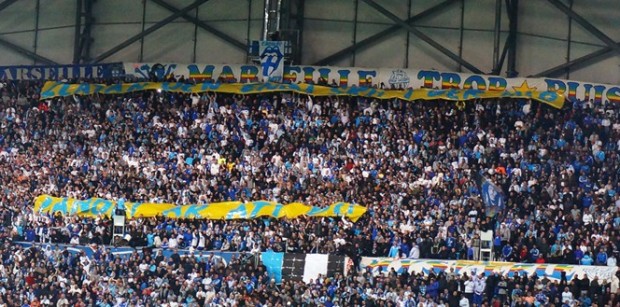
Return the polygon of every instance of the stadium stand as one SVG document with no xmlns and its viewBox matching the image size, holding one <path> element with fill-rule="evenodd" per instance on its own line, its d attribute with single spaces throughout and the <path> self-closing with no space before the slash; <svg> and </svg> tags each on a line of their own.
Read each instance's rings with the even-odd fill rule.
<svg viewBox="0 0 620 307">
<path fill-rule="evenodd" d="M 488 306 L 579 305 L 618 306 L 618 277 L 607 280 L 576 278 L 551 281 L 544 276 L 458 275 L 450 272 L 415 274 L 392 272 L 378 276 L 360 269 L 362 256 L 418 259 L 479 260 L 481 233 L 493 230 L 492 257 L 496 260 L 534 264 L 549 263 L 616 267 L 620 240 L 620 142 L 619 105 L 589 102 L 568 103 L 561 111 L 533 101 L 514 99 L 467 102 L 462 109 L 447 101 L 410 102 L 373 100 L 357 97 L 311 97 L 287 93 L 274 95 L 176 94 L 151 90 L 123 95 L 76 96 L 39 101 L 40 82 L 7 82 L 0 101 L 0 161 L 2 261 L 0 268 L 0 306 L 279 306 L 283 305 L 366 306 L 468 306 L 474 303 Z M 112 221 L 109 217 L 85 218 L 33 212 L 33 199 L 42 194 L 83 199 L 93 198 L 176 204 L 206 204 L 218 201 L 271 200 L 286 203 L 298 201 L 320 207 L 341 201 L 366 205 L 369 211 L 355 223 L 345 218 L 214 220 L 139 218 L 128 220 L 125 244 L 137 249 L 122 257 L 111 252 Z M 323 276 L 309 282 L 286 278 L 279 284 L 255 258 L 234 257 L 224 263 L 210 251 L 255 255 L 261 252 L 316 253 L 347 256 L 354 262 L 349 271 Z M 492 218 L 485 214 L 486 207 L 480 196 L 479 175 L 501 188 L 507 200 L 502 214 Z M 88 246 L 89 252 L 75 252 L 76 246 Z M 69 244 L 56 250 L 49 246 Z"/>
</svg>

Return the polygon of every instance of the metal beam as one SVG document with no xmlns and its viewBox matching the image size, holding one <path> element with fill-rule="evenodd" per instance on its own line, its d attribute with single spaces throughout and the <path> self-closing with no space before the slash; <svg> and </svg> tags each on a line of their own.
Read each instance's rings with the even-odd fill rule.
<svg viewBox="0 0 620 307">
<path fill-rule="evenodd" d="M 306 0 L 298 0 L 297 3 L 295 21 L 296 19 L 296 25 L 298 32 L 298 43 L 296 47 L 295 54 L 295 64 L 301 64 L 303 55 L 302 51 L 303 47 L 303 43 L 304 23 Z"/>
<path fill-rule="evenodd" d="M 483 72 L 470 63 L 465 60 L 432 39 L 422 32 L 423 31 L 418 30 L 405 21 L 402 20 L 398 17 L 377 3 L 373 0 L 362 0 L 370 6 L 393 21 L 397 24 L 410 32 L 419 38 L 442 53 L 471 71 L 475 73 L 482 74 Z"/>
<path fill-rule="evenodd" d="M 239 49 L 247 52 L 248 46 L 244 43 L 239 41 L 227 34 L 207 24 L 198 18 L 190 15 L 186 12 L 178 15 L 184 19 L 193 23 L 199 27 L 211 33 L 217 37 L 221 39 L 235 47 Z M 151 0 L 151 1 L 176 14 L 182 11 L 162 0 Z"/>
<path fill-rule="evenodd" d="M 72 63 L 77 64 L 80 62 L 81 52 L 80 48 L 81 40 L 82 16 L 83 14 L 82 10 L 83 4 L 83 0 L 75 0 L 76 6 L 75 18 L 74 35 L 74 42 L 73 59 Z"/>
<path fill-rule="evenodd" d="M 346 48 L 343 49 L 314 63 L 314 65 L 327 65 L 342 59 L 353 52 L 366 48 L 376 43 L 386 39 L 403 29 L 400 25 L 394 25 L 385 30 L 379 32 Z M 411 24 L 425 18 L 433 15 L 443 10 L 449 6 L 462 0 L 447 0 L 445 1 L 409 18 L 409 19 L 405 21 L 407 24 Z"/>
<path fill-rule="evenodd" d="M 357 41 L 357 31 L 358 23 L 359 5 L 359 1 L 361 0 L 354 0 L 354 18 L 353 22 L 352 41 L 353 45 L 355 45 Z M 356 58 L 357 52 L 353 51 L 351 54 L 351 66 L 355 68 Z M 408 45 L 407 47 L 407 54 L 408 52 Z"/>
<path fill-rule="evenodd" d="M 409 69 L 409 61 L 410 45 L 411 33 L 407 32 L 406 40 L 405 57 L 405 63 L 404 67 Z M 407 15 L 408 19 L 407 20 L 411 19 L 412 1 L 413 0 L 408 0 Z"/>
<path fill-rule="evenodd" d="M 94 0 L 84 0 L 84 10 L 83 14 L 84 18 L 84 26 L 82 31 L 80 35 L 80 41 L 79 50 L 80 60 L 84 62 L 90 62 L 90 51 L 93 39 L 91 34 L 92 30 L 92 26 L 94 22 L 93 11 L 93 4 Z"/>
<path fill-rule="evenodd" d="M 14 3 L 15 3 L 19 0 L 6 0 L 1 3 L 0 4 L 0 11 L 4 10 L 6 8 Z"/>
<path fill-rule="evenodd" d="M 194 3 L 155 24 L 147 29 L 103 53 L 93 60 L 94 63 L 98 63 L 132 44 L 133 43 L 150 34 L 174 20 L 178 18 L 192 10 L 198 7 L 209 0 L 196 0 Z"/>
<path fill-rule="evenodd" d="M 517 42 L 518 20 L 518 14 L 519 0 L 506 0 L 508 17 L 509 17 L 509 34 L 507 42 L 508 43 L 507 64 L 507 69 L 506 76 L 510 78 L 518 76 L 518 72 L 516 70 L 517 48 Z"/>
<path fill-rule="evenodd" d="M 566 60 L 567 62 L 571 60 L 572 39 L 572 19 L 569 15 L 568 18 L 568 24 L 567 43 L 567 47 Z M 566 80 L 570 80 L 570 69 L 565 70 L 565 78 Z M 569 8 L 572 12 L 573 4 L 573 0 L 569 0 Z"/>
<path fill-rule="evenodd" d="M 501 56 L 497 64 L 493 69 L 492 74 L 495 75 L 500 75 L 505 60 L 512 40 L 510 36 L 511 35 L 509 35 L 506 40 Z"/>
<path fill-rule="evenodd" d="M 493 67 L 497 67 L 499 62 L 500 52 L 500 44 L 501 26 L 502 4 L 502 0 L 496 0 L 495 15 L 494 34 L 493 63 Z"/>
<path fill-rule="evenodd" d="M 58 65 L 58 63 L 52 60 L 45 57 L 39 55 L 22 47 L 19 46 L 0 38 L 0 44 L 25 56 L 36 61 L 51 65 Z"/>
<path fill-rule="evenodd" d="M 597 62 L 602 60 L 614 54 L 615 50 L 610 47 L 607 47 L 568 62 L 549 69 L 531 76 L 529 77 L 554 77 L 559 75 L 563 73 L 570 68 L 577 67 L 584 64 L 592 62 Z M 614 45 L 620 48 L 620 41 Z"/>
<path fill-rule="evenodd" d="M 620 53 L 620 48 L 610 37 L 606 35 L 595 26 L 588 21 L 584 18 L 575 12 L 569 7 L 562 3 L 558 0 L 547 0 L 552 4 L 567 15 L 573 19 L 579 24 L 586 30 L 593 35 L 603 42 L 609 47 L 618 53 Z"/>
<path fill-rule="evenodd" d="M 35 9 L 35 25 L 34 34 L 33 49 L 33 53 L 37 55 L 38 41 L 39 30 L 40 12 L 40 0 L 36 0 Z M 36 66 L 36 59 L 34 63 Z"/>
<path fill-rule="evenodd" d="M 461 0 L 460 10 L 460 14 L 459 35 L 458 56 L 462 58 L 463 54 L 464 31 L 465 6 L 465 0 Z M 458 67 L 458 72 L 462 72 L 462 66 L 460 63 Z"/>
</svg>

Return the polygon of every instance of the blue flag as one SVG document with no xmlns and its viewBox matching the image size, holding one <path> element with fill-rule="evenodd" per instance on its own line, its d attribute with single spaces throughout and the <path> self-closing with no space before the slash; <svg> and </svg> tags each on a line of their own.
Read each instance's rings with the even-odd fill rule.
<svg viewBox="0 0 620 307">
<path fill-rule="evenodd" d="M 474 179 L 479 187 L 480 189 L 480 194 L 485 205 L 485 210 L 486 216 L 491 218 L 495 217 L 499 212 L 500 216 L 505 207 L 506 202 L 506 198 L 501 188 L 496 185 L 485 177 L 482 173 L 477 173 L 477 171 L 474 175 Z"/>
<path fill-rule="evenodd" d="M 261 260 L 263 264 L 266 268 L 268 273 L 271 278 L 275 279 L 277 284 L 281 284 L 282 280 L 282 274 L 284 257 L 284 253 L 270 252 L 263 252 L 261 255 Z"/>
<path fill-rule="evenodd" d="M 495 217 L 498 213 L 502 213 L 505 207 L 506 199 L 504 194 L 502 190 L 496 185 L 491 182 L 487 178 L 483 177 L 481 187 L 481 195 L 486 207 L 485 210 L 487 217 Z"/>
</svg>

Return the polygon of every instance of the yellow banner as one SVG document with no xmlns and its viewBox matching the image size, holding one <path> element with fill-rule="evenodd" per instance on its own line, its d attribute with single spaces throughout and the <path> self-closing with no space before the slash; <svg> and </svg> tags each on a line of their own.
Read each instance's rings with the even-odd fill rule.
<svg viewBox="0 0 620 307">
<path fill-rule="evenodd" d="M 120 94 L 148 90 L 160 90 L 169 92 L 190 93 L 215 92 L 234 94 L 251 94 L 275 92 L 292 92 L 314 96 L 357 96 L 381 99 L 391 99 L 396 98 L 408 101 L 419 100 L 430 100 L 441 99 L 453 101 L 464 101 L 478 99 L 500 98 L 504 97 L 533 99 L 550 105 L 556 108 L 562 108 L 565 98 L 562 94 L 552 91 L 538 91 L 528 86 L 526 82 L 519 88 L 515 88 L 511 91 L 486 91 L 475 89 L 447 89 L 443 90 L 423 89 L 393 90 L 386 90 L 364 87 L 332 87 L 303 84 L 259 83 L 241 84 L 230 84 L 208 83 L 191 84 L 171 82 L 144 82 L 108 85 L 100 84 L 70 84 L 48 81 L 43 87 L 41 93 L 41 99 L 79 95 L 102 94 Z"/>
<path fill-rule="evenodd" d="M 355 222 L 366 212 L 366 208 L 359 205 L 341 202 L 335 203 L 327 207 L 323 208 L 297 203 L 283 204 L 266 201 L 257 201 L 245 203 L 239 202 L 222 202 L 205 205 L 183 205 L 147 203 L 120 202 L 96 198 L 85 200 L 79 200 L 71 198 L 59 198 L 46 195 L 41 195 L 34 200 L 34 212 L 44 214 L 54 214 L 58 212 L 64 215 L 75 215 L 84 217 L 111 216 L 117 206 L 126 208 L 126 218 L 164 216 L 170 218 L 217 219 L 252 219 L 262 217 L 285 218 L 294 219 L 302 216 L 317 217 L 337 217 L 344 216 Z"/>
</svg>

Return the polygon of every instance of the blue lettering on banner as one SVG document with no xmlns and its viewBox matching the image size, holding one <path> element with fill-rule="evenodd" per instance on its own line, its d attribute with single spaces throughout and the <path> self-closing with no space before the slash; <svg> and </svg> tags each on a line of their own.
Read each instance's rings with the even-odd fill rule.
<svg viewBox="0 0 620 307">
<path fill-rule="evenodd" d="M 89 95 L 90 93 L 90 84 L 86 83 L 83 83 L 79 85 L 75 92 L 75 95 Z"/>
<path fill-rule="evenodd" d="M 279 217 L 280 215 L 281 209 L 282 211 L 283 205 L 279 203 L 274 206 L 274 210 L 272 214 L 273 217 Z"/>
<path fill-rule="evenodd" d="M 451 89 L 446 94 L 446 98 L 452 100 L 459 100 L 458 91 L 459 90 Z"/>
<path fill-rule="evenodd" d="M 447 91 L 445 90 L 431 90 L 427 93 L 429 97 L 441 97 L 447 93 Z"/>
<path fill-rule="evenodd" d="M 410 100 L 412 95 L 413 95 L 414 91 L 413 89 L 407 89 L 407 90 L 404 95 L 404 97 L 408 100 Z"/>
<path fill-rule="evenodd" d="M 189 77 L 204 76 L 211 76 L 211 80 L 212 79 L 214 70 L 215 70 L 215 66 L 213 65 L 205 65 L 204 69 L 201 71 L 196 64 L 191 64 L 187 66 L 187 68 L 189 72 Z"/>
<path fill-rule="evenodd" d="M 92 65 L 88 64 L 82 65 L 61 65 L 39 66 L 20 65 L 12 66 L 4 66 L 0 67 L 0 79 L 7 80 L 53 80 L 58 81 L 65 78 L 69 79 L 88 78 L 108 78 L 112 77 L 112 72 L 116 66 L 120 72 L 122 69 L 122 63 L 111 63 L 109 64 L 96 64 Z"/>
<path fill-rule="evenodd" d="M 63 85 L 59 83 L 58 83 L 56 84 L 55 84 L 49 89 L 41 93 L 41 96 L 44 97 L 54 97 L 55 95 L 55 89 Z"/>
<path fill-rule="evenodd" d="M 208 205 L 190 205 L 185 207 L 188 207 L 183 215 L 184 218 L 197 218 L 201 216 L 200 212 L 208 207 Z"/>
<path fill-rule="evenodd" d="M 499 77 L 489 77 L 488 80 L 489 81 L 488 88 L 489 90 L 493 90 L 502 91 L 506 89 L 507 85 L 507 80 L 503 78 Z"/>
<path fill-rule="evenodd" d="M 262 208 L 266 207 L 272 204 L 268 203 L 270 202 L 262 201 L 257 201 L 253 202 L 254 207 L 250 214 L 250 217 L 257 217 Z"/>
<path fill-rule="evenodd" d="M 35 244 L 31 242 L 16 242 L 14 243 L 24 248 L 28 248 L 36 246 L 44 250 L 48 249 L 55 250 L 61 250 L 65 249 L 70 253 L 77 256 L 83 252 L 87 257 L 91 258 L 95 255 L 93 249 L 89 246 L 58 244 L 50 244 L 46 243 L 42 244 Z M 242 254 L 235 252 L 230 252 L 210 251 L 206 251 L 194 252 L 194 256 L 198 259 L 205 258 L 212 256 L 217 259 L 221 259 L 224 265 L 228 265 L 234 257 L 238 258 Z M 140 254 L 144 253 L 142 249 L 136 249 L 129 247 L 119 247 L 105 246 L 110 251 L 112 255 L 116 256 L 122 259 L 128 259 L 134 252 Z M 175 251 L 168 249 L 155 248 L 151 252 L 156 253 L 162 250 L 162 255 L 166 258 L 170 257 Z M 182 256 L 186 256 L 190 254 L 190 250 L 186 249 L 179 249 L 175 252 Z"/>
<path fill-rule="evenodd" d="M 67 203 L 67 199 L 62 199 L 62 200 L 54 205 L 52 213 L 59 212 L 59 211 L 64 214 L 65 212 L 69 212 Z"/>
<path fill-rule="evenodd" d="M 484 92 L 479 90 L 473 89 L 467 89 L 466 91 L 465 89 L 463 96 L 463 100 L 466 100 L 478 98 Z"/>
<path fill-rule="evenodd" d="M 217 90 L 220 86 L 220 84 L 216 83 L 202 83 L 201 86 L 201 91 L 212 91 Z"/>
<path fill-rule="evenodd" d="M 248 218 L 247 215 L 247 211 L 246 204 L 242 203 L 234 209 L 227 213 L 226 219 L 243 219 Z"/>
<path fill-rule="evenodd" d="M 348 206 L 347 213 L 345 214 L 349 215 L 352 215 L 354 212 L 354 206 L 353 204 L 349 204 Z"/>
<path fill-rule="evenodd" d="M 104 94 L 117 93 L 121 92 L 122 90 L 122 85 L 120 84 L 113 84 L 113 85 L 108 87 L 103 90 Z"/>
<path fill-rule="evenodd" d="M 322 208 L 316 207 L 312 207 L 310 211 L 306 214 L 309 216 L 314 216 L 320 214 L 322 214 L 326 212 L 331 208 L 329 207 Z"/>
<path fill-rule="evenodd" d="M 301 87 L 297 84 L 291 83 L 292 84 L 288 84 L 288 86 L 287 86 L 289 90 L 294 91 L 301 91 Z"/>
<path fill-rule="evenodd" d="M 182 207 L 180 206 L 176 206 L 172 208 L 165 210 L 162 213 L 162 215 L 168 217 L 168 216 L 177 218 L 181 217 L 182 213 L 181 211 Z"/>
<path fill-rule="evenodd" d="M 63 96 L 67 96 L 71 95 L 68 91 L 68 90 L 70 86 L 69 84 L 63 84 L 60 88 L 59 95 Z"/>
<path fill-rule="evenodd" d="M 111 210 L 114 206 L 112 202 L 103 200 L 102 199 L 98 199 L 94 201 L 91 213 L 94 215 L 105 214 Z"/>
<path fill-rule="evenodd" d="M 40 209 L 39 207 L 39 212 L 43 212 L 47 211 L 50 206 L 52 205 L 52 199 L 49 197 L 45 197 L 44 201 L 41 204 Z"/>
<path fill-rule="evenodd" d="M 127 88 L 127 92 L 132 92 L 145 90 L 143 89 L 146 87 L 147 83 L 143 82 L 140 82 L 136 83 L 132 83 L 128 89 Z"/>
<path fill-rule="evenodd" d="M 343 204 L 340 201 L 333 206 L 333 213 L 337 216 L 339 216 L 343 213 L 341 212 Z"/>
<path fill-rule="evenodd" d="M 131 217 L 135 217 L 136 215 L 137 210 L 144 204 L 142 203 L 133 203 L 131 207 L 130 214 L 129 216 Z"/>
<path fill-rule="evenodd" d="M 553 101 L 558 98 L 558 93 L 550 91 L 546 91 L 540 93 L 538 98 L 545 101 Z"/>
<path fill-rule="evenodd" d="M 172 83 L 166 82 L 162 84 L 162 90 L 165 91 L 178 91 L 182 92 L 187 93 L 191 92 L 192 84 L 184 83 Z"/>
</svg>

